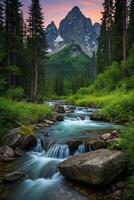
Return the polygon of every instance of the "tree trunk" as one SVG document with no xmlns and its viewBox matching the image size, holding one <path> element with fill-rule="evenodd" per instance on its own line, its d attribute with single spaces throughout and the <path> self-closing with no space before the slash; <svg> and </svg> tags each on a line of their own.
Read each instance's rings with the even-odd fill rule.
<svg viewBox="0 0 134 200">
<path fill-rule="evenodd" d="M 34 91 L 34 95 L 33 100 L 35 100 L 37 96 L 38 80 L 38 65 L 36 60 L 35 65 L 35 78 Z"/>
<path fill-rule="evenodd" d="M 127 1 L 126 0 L 122 0 L 123 8 L 123 61 L 126 62 L 127 56 L 127 22 L 126 24 L 127 18 L 127 10 L 126 12 L 127 8 Z"/>
</svg>

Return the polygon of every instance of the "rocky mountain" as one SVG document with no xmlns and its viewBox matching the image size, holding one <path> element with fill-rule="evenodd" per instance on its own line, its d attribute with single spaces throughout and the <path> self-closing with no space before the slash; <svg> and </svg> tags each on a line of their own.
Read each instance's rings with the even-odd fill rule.
<svg viewBox="0 0 134 200">
<path fill-rule="evenodd" d="M 80 10 L 79 7 L 75 6 L 60 23 L 59 28 L 57 28 L 53 21 L 46 29 L 47 36 L 47 40 L 49 47 L 48 51 L 53 53 L 58 51 L 62 48 L 71 43 L 75 43 L 81 46 L 82 49 L 86 54 L 91 55 L 97 48 L 97 39 L 99 35 L 100 29 L 100 25 L 99 23 L 95 23 L 93 26 L 91 19 L 84 16 Z"/>
</svg>

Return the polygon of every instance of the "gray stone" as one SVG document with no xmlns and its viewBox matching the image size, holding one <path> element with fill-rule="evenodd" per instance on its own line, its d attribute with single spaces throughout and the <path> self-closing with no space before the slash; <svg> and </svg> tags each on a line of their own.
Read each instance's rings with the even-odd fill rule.
<svg viewBox="0 0 134 200">
<path fill-rule="evenodd" d="M 6 145 L 5 145 L 1 147 L 0 148 L 0 155 L 1 159 L 6 159 L 4 160 L 11 158 L 13 158 L 15 155 L 15 153 L 13 149 Z"/>
<path fill-rule="evenodd" d="M 89 145 L 91 149 L 91 150 L 95 150 L 103 148 L 106 148 L 107 145 L 105 141 L 103 140 L 97 139 L 99 140 L 93 141 L 92 141 Z"/>
<path fill-rule="evenodd" d="M 17 171 L 15 171 L 15 172 L 7 174 L 6 176 L 5 174 L 4 180 L 8 182 L 13 182 L 26 177 L 25 173 Z"/>
<path fill-rule="evenodd" d="M 106 133 L 101 136 L 100 137 L 102 140 L 107 141 L 113 139 L 113 135 L 110 133 Z"/>
<path fill-rule="evenodd" d="M 70 179 L 87 183 L 91 185 L 95 185 L 100 186 L 105 185 L 110 182 L 115 178 L 117 177 L 125 170 L 126 164 L 123 153 L 120 151 L 112 151 L 105 149 L 100 149 L 98 150 L 81 154 L 77 156 L 74 156 L 68 159 L 62 163 L 59 167 L 59 169 L 62 175 L 65 176 Z"/>
<path fill-rule="evenodd" d="M 12 129 L 9 133 L 4 135 L 1 140 L 2 145 L 8 145 L 12 148 L 14 148 L 18 147 L 23 150 L 34 147 L 36 144 L 37 143 L 35 135 L 31 135 L 27 134 L 26 135 L 20 134 L 20 128 L 14 128 L 16 129 Z"/>
</svg>

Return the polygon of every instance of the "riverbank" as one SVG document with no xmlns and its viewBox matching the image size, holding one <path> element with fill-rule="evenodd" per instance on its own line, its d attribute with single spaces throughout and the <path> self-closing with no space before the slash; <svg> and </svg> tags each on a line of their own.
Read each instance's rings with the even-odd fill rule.
<svg viewBox="0 0 134 200">
<path fill-rule="evenodd" d="M 15 128 L 21 125 L 28 126 L 31 124 L 32 124 L 43 118 L 47 117 L 52 116 L 53 112 L 51 108 L 49 106 L 41 104 L 28 103 L 24 101 L 19 102 L 4 98 L 0 98 L 0 136 L 1 136 L 9 131 L 10 129 Z"/>
<path fill-rule="evenodd" d="M 114 130 L 119 126 L 108 123 L 102 121 L 98 122 L 90 120 L 90 116 L 94 109 L 86 108 L 78 108 L 70 106 L 65 106 L 59 105 L 54 108 L 59 112 L 64 112 L 64 121 L 53 123 L 49 126 L 46 127 L 46 122 L 50 124 L 50 121 L 43 120 L 36 125 L 40 128 L 36 131 L 37 144 L 27 153 L 22 156 L 17 157 L 13 162 L 10 162 L 10 167 L 7 169 L 4 168 L 8 165 L 7 161 L 3 166 L 2 173 L 2 179 L 1 181 L 3 185 L 3 177 L 9 180 L 18 178 L 18 176 L 20 177 L 19 181 L 14 181 L 8 184 L 9 189 L 11 188 L 9 195 L 12 195 L 17 182 L 20 190 L 16 189 L 13 199 L 18 199 L 18 194 L 20 199 L 24 199 L 24 194 L 29 195 L 29 200 L 38 199 L 44 199 L 44 195 L 47 199 L 56 200 L 60 198 L 67 200 L 71 198 L 75 199 L 86 200 L 91 199 L 89 200 L 97 199 L 98 196 L 101 196 L 101 200 L 106 194 L 96 194 L 98 190 L 92 192 L 90 188 L 88 190 L 84 189 L 85 185 L 79 187 L 80 192 L 77 185 L 76 191 L 75 188 L 71 188 L 65 187 L 66 181 L 57 170 L 59 164 L 70 157 L 86 152 L 97 149 L 105 145 L 105 141 L 95 143 L 91 143 L 91 141 L 99 140 L 100 136 L 100 131 L 102 132 L 101 134 Z M 13 170 L 13 166 L 16 162 L 16 166 Z M 111 140 L 111 135 L 107 137 Z M 40 190 L 35 190 L 35 188 L 40 188 Z M 2 191 L 1 196 L 5 195 Z M 26 178 L 23 179 L 24 173 Z M 118 189 L 117 186 L 114 191 Z M 89 190 L 91 194 L 87 193 Z M 13 188 L 12 191 L 11 184 Z M 20 170 L 18 175 L 18 171 Z"/>
<path fill-rule="evenodd" d="M 101 116 L 105 119 L 109 121 L 125 123 L 126 122 L 130 122 L 130 123 L 134 121 L 134 92 L 132 91 L 128 93 L 116 92 L 114 92 L 110 94 L 97 96 L 98 95 L 90 95 L 79 93 L 73 96 L 70 96 L 66 101 L 67 103 L 72 104 L 79 106 L 84 106 L 96 108 L 101 108 L 100 112 L 99 112 Z"/>
</svg>

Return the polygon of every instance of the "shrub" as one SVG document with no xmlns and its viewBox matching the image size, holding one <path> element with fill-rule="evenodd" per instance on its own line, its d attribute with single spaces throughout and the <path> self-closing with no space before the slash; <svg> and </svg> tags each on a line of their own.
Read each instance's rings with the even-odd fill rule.
<svg viewBox="0 0 134 200">
<path fill-rule="evenodd" d="M 9 88 L 6 92 L 5 96 L 10 99 L 19 100 L 21 100 L 24 95 L 24 89 L 20 87 L 16 87 L 18 88 Z"/>
<path fill-rule="evenodd" d="M 10 129 L 19 125 L 17 124 L 29 125 L 29 124 L 47 116 L 49 116 L 52 114 L 52 110 L 47 106 L 45 105 L 35 104 L 23 102 L 16 102 L 8 99 L 2 98 L 0 98 L 0 126 L 1 134 L 5 133 Z"/>
</svg>

